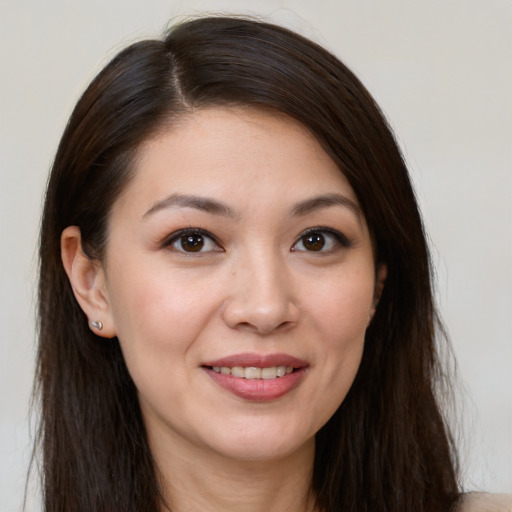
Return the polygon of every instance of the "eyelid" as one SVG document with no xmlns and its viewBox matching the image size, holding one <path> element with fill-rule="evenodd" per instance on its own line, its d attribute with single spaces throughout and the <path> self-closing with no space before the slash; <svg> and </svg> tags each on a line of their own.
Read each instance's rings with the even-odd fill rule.
<svg viewBox="0 0 512 512">
<path fill-rule="evenodd" d="M 182 237 L 189 235 L 199 235 L 204 238 L 210 239 L 217 247 L 218 249 L 211 250 L 205 251 L 191 252 L 176 250 L 177 253 L 196 255 L 203 253 L 219 252 L 224 250 L 218 239 L 214 235 L 207 231 L 203 229 L 199 228 L 190 227 L 175 231 L 168 235 L 163 241 L 161 245 L 161 248 L 172 249 L 172 245 L 178 241 Z"/>
<path fill-rule="evenodd" d="M 299 235 L 293 245 L 291 250 L 294 251 L 295 246 L 305 237 L 309 235 L 316 234 L 326 234 L 335 238 L 336 242 L 343 248 L 350 248 L 352 244 L 351 240 L 347 236 L 341 232 L 333 228 L 325 226 L 315 226 L 317 227 L 312 227 L 305 230 Z M 318 251 L 318 253 L 322 253 L 331 252 L 328 250 L 326 251 Z M 301 251 L 314 253 L 316 251 L 307 251 L 301 250 Z"/>
</svg>

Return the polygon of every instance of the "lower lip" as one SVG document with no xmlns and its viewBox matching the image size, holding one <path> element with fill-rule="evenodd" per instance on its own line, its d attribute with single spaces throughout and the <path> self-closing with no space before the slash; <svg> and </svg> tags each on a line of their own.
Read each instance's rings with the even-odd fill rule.
<svg viewBox="0 0 512 512">
<path fill-rule="evenodd" d="M 266 401 L 275 400 L 287 394 L 297 387 L 302 379 L 305 375 L 305 368 L 296 369 L 295 371 L 282 377 L 277 377 L 273 379 L 248 379 L 236 377 L 216 372 L 209 368 L 203 368 L 210 378 L 222 388 L 243 399 L 255 401 Z"/>
</svg>

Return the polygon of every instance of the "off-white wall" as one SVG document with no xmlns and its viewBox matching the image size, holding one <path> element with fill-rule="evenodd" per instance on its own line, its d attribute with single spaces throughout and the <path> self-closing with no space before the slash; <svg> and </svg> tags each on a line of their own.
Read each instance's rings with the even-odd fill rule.
<svg viewBox="0 0 512 512">
<path fill-rule="evenodd" d="M 386 1 L 310 0 L 210 0 L 170 1 L 158 0 L 18 1 L 0 0 L 1 93 L 0 98 L 0 215 L 1 237 L 0 346 L 0 509 L 7 512 L 19 510 L 30 447 L 27 422 L 34 353 L 34 289 L 36 270 L 35 252 L 41 200 L 47 172 L 64 125 L 79 94 L 101 65 L 125 44 L 143 36 L 159 34 L 170 17 L 207 10 L 259 14 L 288 25 L 327 46 L 353 68 L 374 95 L 391 120 L 409 162 L 432 241 L 439 277 L 439 299 L 458 358 L 461 378 L 470 397 L 466 402 L 464 428 L 467 440 L 462 460 L 466 462 L 466 487 L 512 492 L 512 103 L 512 3 L 507 0 L 390 0 Z M 27 510 L 37 510 L 30 502 Z"/>
</svg>

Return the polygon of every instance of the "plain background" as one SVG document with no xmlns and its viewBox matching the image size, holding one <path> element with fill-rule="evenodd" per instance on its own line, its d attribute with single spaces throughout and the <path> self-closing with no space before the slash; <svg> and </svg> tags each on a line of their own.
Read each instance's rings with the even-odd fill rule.
<svg viewBox="0 0 512 512">
<path fill-rule="evenodd" d="M 102 65 L 125 45 L 146 36 L 158 36 L 170 21 L 206 11 L 255 14 L 290 27 L 323 44 L 347 63 L 369 88 L 389 118 L 408 161 L 431 241 L 438 277 L 438 299 L 458 360 L 460 385 L 456 392 L 462 420 L 460 428 L 465 489 L 512 492 L 512 11 L 511 0 L 393 0 L 381 1 L 315 0 L 190 1 L 154 0 L 22 1 L 0 0 L 0 249 L 0 350 L 0 509 L 5 512 L 20 510 L 31 445 L 29 430 L 29 403 L 35 352 L 34 317 L 38 227 L 42 197 L 49 168 L 61 134 L 78 96 Z M 26 510 L 37 510 L 37 500 L 30 499 Z"/>
</svg>

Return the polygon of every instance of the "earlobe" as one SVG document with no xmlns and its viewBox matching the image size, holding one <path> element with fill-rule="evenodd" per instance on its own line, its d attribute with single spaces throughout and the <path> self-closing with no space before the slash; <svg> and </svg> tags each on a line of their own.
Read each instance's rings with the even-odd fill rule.
<svg viewBox="0 0 512 512">
<path fill-rule="evenodd" d="M 376 276 L 375 284 L 374 299 L 374 307 L 376 307 L 379 301 L 383 291 L 385 284 L 387 276 L 387 264 L 380 264 L 377 269 Z"/>
<path fill-rule="evenodd" d="M 97 335 L 108 338 L 116 336 L 110 305 L 103 266 L 98 260 L 91 259 L 83 252 L 80 229 L 76 226 L 69 226 L 61 233 L 61 254 L 62 262 L 77 301 L 87 317 L 90 328 Z"/>
<path fill-rule="evenodd" d="M 368 325 L 370 324 L 372 320 L 381 297 L 384 288 L 387 275 L 387 265 L 381 263 L 377 268 L 376 272 L 374 292 L 372 306 L 370 311 Z"/>
</svg>

